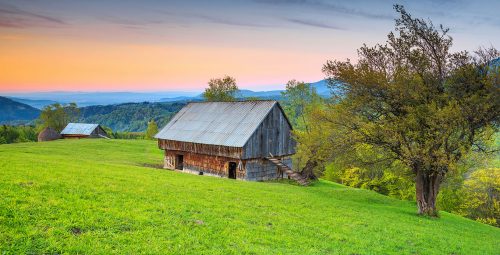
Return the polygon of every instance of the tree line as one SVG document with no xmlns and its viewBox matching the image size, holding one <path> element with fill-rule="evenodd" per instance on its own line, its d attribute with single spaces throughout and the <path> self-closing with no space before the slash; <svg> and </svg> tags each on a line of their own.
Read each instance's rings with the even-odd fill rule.
<svg viewBox="0 0 500 255">
<path fill-rule="evenodd" d="M 65 104 L 65 105 L 56 103 L 43 108 L 38 119 L 37 119 L 33 125 L 14 126 L 8 125 L 4 125 L 0 126 L 0 144 L 4 144 L 26 142 L 34 142 L 38 141 L 38 134 L 46 128 L 50 128 L 59 133 L 65 128 L 68 123 L 73 122 L 82 122 L 82 116 L 81 109 L 75 103 Z M 154 135 L 158 132 L 158 125 L 153 117 L 149 121 L 144 122 L 145 130 L 141 132 L 114 131 L 109 127 L 105 125 L 101 125 L 108 135 L 109 138 L 120 139 L 154 139 Z M 173 114 L 159 117 L 162 120 L 161 123 L 168 121 Z M 174 110 L 181 107 L 173 104 Z M 149 116 L 147 113 L 145 116 Z"/>
</svg>

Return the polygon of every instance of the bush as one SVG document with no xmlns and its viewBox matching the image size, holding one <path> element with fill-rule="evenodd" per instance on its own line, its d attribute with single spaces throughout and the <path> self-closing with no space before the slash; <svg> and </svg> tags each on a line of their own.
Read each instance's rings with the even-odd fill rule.
<svg viewBox="0 0 500 255">
<path fill-rule="evenodd" d="M 500 227 L 500 168 L 490 168 L 486 169 L 481 169 L 473 172 L 467 180 L 465 180 L 462 193 L 464 197 L 460 206 L 459 213 L 464 216 L 471 218 L 484 223 Z"/>
<path fill-rule="evenodd" d="M 117 139 L 145 139 L 145 135 L 144 132 L 113 132 L 112 134 L 112 138 Z"/>
<path fill-rule="evenodd" d="M 351 187 L 367 189 L 375 191 L 379 193 L 400 199 L 407 200 L 415 200 L 415 187 L 413 182 L 406 177 L 401 175 L 401 170 L 398 165 L 389 166 L 383 169 L 354 167 L 344 168 L 338 165 L 332 163 L 326 166 L 325 173 L 323 177 L 324 179 L 340 183 Z"/>
<path fill-rule="evenodd" d="M 2 125 L 0 128 L 0 144 L 6 144 L 24 142 L 36 142 L 37 140 L 37 133 L 35 127 L 31 126 L 14 126 Z"/>
</svg>

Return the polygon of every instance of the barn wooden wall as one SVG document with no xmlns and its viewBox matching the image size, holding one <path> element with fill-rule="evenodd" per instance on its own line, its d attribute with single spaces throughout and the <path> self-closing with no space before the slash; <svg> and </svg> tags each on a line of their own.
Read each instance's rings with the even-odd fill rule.
<svg viewBox="0 0 500 255">
<path fill-rule="evenodd" d="M 165 163 L 164 167 L 168 169 L 175 169 L 176 161 L 176 155 L 183 155 L 183 171 L 196 174 L 202 172 L 205 174 L 223 177 L 228 177 L 228 166 L 229 162 L 233 162 L 237 163 L 237 179 L 242 179 L 252 181 L 260 181 L 277 179 L 282 178 L 287 178 L 287 175 L 281 172 L 278 167 L 266 159 L 261 159 L 239 160 L 231 158 L 198 154 L 179 151 L 165 151 Z M 291 158 L 285 157 L 281 159 L 283 163 L 291 167 L 292 163 Z"/>
<path fill-rule="evenodd" d="M 288 178 L 287 174 L 282 172 L 275 164 L 266 159 L 252 159 L 248 160 L 244 160 L 246 161 L 245 167 L 246 165 L 246 175 L 245 179 L 251 181 L 261 181 L 278 179 L 283 178 Z M 286 157 L 281 159 L 284 164 L 290 167 L 293 165 L 290 157 Z"/>
<path fill-rule="evenodd" d="M 243 148 L 243 159 L 264 158 L 269 156 L 269 152 L 276 156 L 280 156 L 291 155 L 295 153 L 295 149 L 296 143 L 292 137 L 291 128 L 285 116 L 278 105 L 276 104 Z"/>
<path fill-rule="evenodd" d="M 182 151 L 200 154 L 217 156 L 221 156 L 231 158 L 237 158 L 235 159 L 241 158 L 242 152 L 242 148 L 223 146 L 203 144 L 184 142 L 168 140 L 158 139 L 158 145 L 160 149 L 176 151 Z"/>
<path fill-rule="evenodd" d="M 228 166 L 229 162 L 234 162 L 238 165 L 236 173 L 237 175 L 237 179 L 245 179 L 245 169 L 244 162 L 237 159 L 220 156 L 214 156 L 181 151 L 165 150 L 165 168 L 174 169 L 175 165 L 176 155 L 183 155 L 183 169 L 198 172 L 202 172 L 223 177 L 228 177 Z"/>
</svg>

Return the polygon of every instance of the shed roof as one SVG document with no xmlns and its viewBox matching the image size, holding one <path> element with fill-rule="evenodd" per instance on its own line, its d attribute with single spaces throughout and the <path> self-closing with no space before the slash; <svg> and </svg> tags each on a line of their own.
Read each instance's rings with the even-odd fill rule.
<svg viewBox="0 0 500 255">
<path fill-rule="evenodd" d="M 69 123 L 61 132 L 62 135 L 91 135 L 91 133 L 100 125 L 96 124 L 76 123 Z"/>
<path fill-rule="evenodd" d="M 59 139 L 61 136 L 57 131 L 50 127 L 46 127 L 40 132 L 38 136 L 38 140 L 39 142 L 46 141 L 50 141 Z"/>
<path fill-rule="evenodd" d="M 279 104 L 275 101 L 243 101 L 239 102 L 202 102 L 190 103 L 180 110 L 160 132 L 154 137 L 160 139 L 195 143 L 235 147 L 243 147 L 248 140 L 274 106 Z"/>
</svg>

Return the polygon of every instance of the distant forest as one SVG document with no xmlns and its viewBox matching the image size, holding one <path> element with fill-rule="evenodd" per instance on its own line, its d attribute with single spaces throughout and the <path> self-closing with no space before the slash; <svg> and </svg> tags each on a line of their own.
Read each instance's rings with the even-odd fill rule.
<svg viewBox="0 0 500 255">
<path fill-rule="evenodd" d="M 146 130 L 149 121 L 153 119 L 155 120 L 159 127 L 166 125 L 173 115 L 179 111 L 187 103 L 182 101 L 180 102 L 156 103 L 142 102 L 144 103 L 128 103 L 115 105 L 93 106 L 84 107 L 80 108 L 80 117 L 79 122 L 92 123 L 96 123 L 110 128 L 114 131 L 141 132 Z"/>
</svg>

